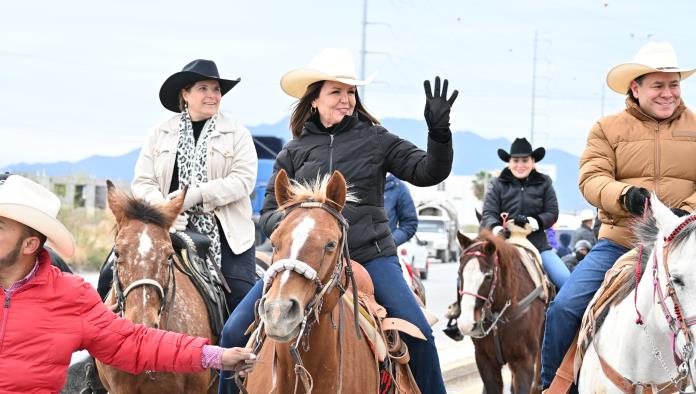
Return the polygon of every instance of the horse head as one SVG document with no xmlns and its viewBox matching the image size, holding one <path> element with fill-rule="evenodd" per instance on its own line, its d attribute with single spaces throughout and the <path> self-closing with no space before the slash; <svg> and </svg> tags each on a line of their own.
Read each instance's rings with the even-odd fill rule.
<svg viewBox="0 0 696 394">
<path fill-rule="evenodd" d="M 343 260 L 342 253 L 346 245 L 347 224 L 340 213 L 349 195 L 344 177 L 337 170 L 329 177 L 320 178 L 313 184 L 291 183 L 285 171 L 281 170 L 275 178 L 275 194 L 279 209 L 285 211 L 285 216 L 271 236 L 273 248 L 272 264 L 266 274 L 264 294 L 258 308 L 268 336 L 279 342 L 285 342 L 297 336 L 317 315 L 331 310 L 334 305 L 324 300 L 324 296 L 340 285 L 343 272 Z"/>
<path fill-rule="evenodd" d="M 107 191 L 109 207 L 114 215 L 116 223 L 116 232 L 114 250 L 114 279 L 112 287 L 112 295 L 118 304 L 119 313 L 131 321 L 158 328 L 160 324 L 160 315 L 166 303 L 168 287 L 174 276 L 172 263 L 173 249 L 168 231 L 182 208 L 185 195 L 185 190 L 175 198 L 158 206 L 128 196 L 116 188 L 111 181 L 107 181 Z"/>
<path fill-rule="evenodd" d="M 683 377 L 690 376 L 693 386 L 695 369 L 694 344 L 694 333 L 692 327 L 696 322 L 696 270 L 693 257 L 696 253 L 696 215 L 678 217 L 652 194 L 650 205 L 652 209 L 647 211 L 645 220 L 638 222 L 635 232 L 640 243 L 647 247 L 654 245 L 651 252 L 645 252 L 641 264 L 646 272 L 639 284 L 639 298 L 635 308 L 645 315 L 646 324 L 657 328 L 658 332 L 674 344 L 671 351 L 678 371 Z"/>
<path fill-rule="evenodd" d="M 462 233 L 458 233 L 458 239 L 463 251 L 460 258 L 458 291 L 461 298 L 460 303 L 461 314 L 458 320 L 458 327 L 461 334 L 477 338 L 485 337 L 496 322 L 496 317 L 507 307 L 510 294 L 514 294 L 516 282 L 511 274 L 510 262 L 518 260 L 516 249 L 501 238 L 494 235 L 489 230 L 483 230 L 476 239 L 471 239 Z"/>
</svg>

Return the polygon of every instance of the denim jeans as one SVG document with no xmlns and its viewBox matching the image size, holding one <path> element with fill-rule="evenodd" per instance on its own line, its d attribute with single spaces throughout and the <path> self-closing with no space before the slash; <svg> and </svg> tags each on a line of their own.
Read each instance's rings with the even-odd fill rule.
<svg viewBox="0 0 696 394">
<path fill-rule="evenodd" d="M 606 273 L 620 256 L 629 251 L 629 249 L 612 241 L 602 239 L 596 244 L 574 270 L 547 310 L 545 333 L 542 348 L 542 384 L 545 389 L 550 385 L 580 325 L 583 315 L 588 304 L 600 286 Z"/>
<path fill-rule="evenodd" d="M 417 383 L 423 393 L 446 393 L 440 367 L 439 359 L 435 345 L 432 331 L 413 295 L 403 278 L 397 256 L 393 255 L 385 257 L 379 257 L 362 264 L 370 274 L 374 284 L 376 300 L 385 307 L 390 317 L 397 317 L 408 321 L 417 326 L 426 337 L 427 341 L 417 339 L 405 334 L 400 335 L 409 348 L 410 356 L 409 365 Z M 261 298 L 263 283 L 258 281 L 228 319 L 223 329 L 221 341 L 221 346 L 226 347 L 245 346 L 249 336 L 242 335 L 254 319 L 253 307 L 257 299 Z M 227 379 L 233 375 L 228 372 L 222 372 L 220 381 L 219 394 L 238 393 L 233 380 Z"/>
<path fill-rule="evenodd" d="M 570 272 L 567 267 L 556 253 L 551 249 L 549 249 L 540 253 L 543 267 L 552 283 L 559 289 L 565 284 L 570 275 Z"/>
</svg>

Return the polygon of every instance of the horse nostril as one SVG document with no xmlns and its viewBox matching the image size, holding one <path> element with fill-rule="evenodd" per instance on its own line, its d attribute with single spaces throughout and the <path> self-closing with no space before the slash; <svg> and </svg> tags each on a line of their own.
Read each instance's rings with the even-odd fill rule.
<svg viewBox="0 0 696 394">
<path fill-rule="evenodd" d="M 290 306 L 288 310 L 288 316 L 294 316 L 301 315 L 300 305 L 298 300 L 294 298 L 290 298 Z"/>
<path fill-rule="evenodd" d="M 154 323 L 153 327 L 156 329 L 159 329 L 159 323 Z"/>
<path fill-rule="evenodd" d="M 257 309 L 258 315 L 261 316 L 265 315 L 265 307 L 266 297 L 262 297 L 259 301 Z"/>
</svg>

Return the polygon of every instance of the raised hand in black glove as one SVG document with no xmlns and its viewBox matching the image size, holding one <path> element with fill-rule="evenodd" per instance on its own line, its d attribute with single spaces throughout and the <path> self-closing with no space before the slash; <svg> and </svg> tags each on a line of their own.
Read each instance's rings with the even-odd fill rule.
<svg viewBox="0 0 696 394">
<path fill-rule="evenodd" d="M 672 213 L 679 217 L 682 217 L 690 215 L 691 214 L 687 211 L 679 208 L 671 208 Z"/>
<path fill-rule="evenodd" d="M 529 221 L 526 215 L 516 215 L 514 219 L 514 224 L 520 227 L 522 227 L 524 228 L 525 226 Z"/>
<path fill-rule="evenodd" d="M 426 101 L 424 115 L 429 131 L 430 137 L 436 141 L 442 143 L 448 142 L 451 137 L 451 132 L 449 128 L 450 110 L 458 95 L 458 91 L 455 89 L 449 99 L 447 99 L 448 80 L 444 79 L 441 91 L 440 86 L 440 79 L 438 75 L 435 79 L 434 93 L 431 89 L 430 80 L 424 81 L 424 85 L 426 97 Z"/>
<path fill-rule="evenodd" d="M 645 200 L 650 198 L 650 194 L 647 189 L 640 187 L 631 187 L 626 194 L 622 195 L 621 203 L 627 211 L 636 216 L 642 216 L 645 205 Z"/>
</svg>

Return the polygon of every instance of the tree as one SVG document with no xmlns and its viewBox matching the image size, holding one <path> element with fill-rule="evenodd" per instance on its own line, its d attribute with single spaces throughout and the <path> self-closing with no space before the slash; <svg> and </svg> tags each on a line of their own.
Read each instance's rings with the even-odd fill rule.
<svg viewBox="0 0 696 394">
<path fill-rule="evenodd" d="M 487 171 L 480 171 L 475 174 L 475 178 L 472 183 L 473 190 L 475 197 L 479 200 L 483 200 L 489 184 L 492 177 L 491 173 Z"/>
</svg>

